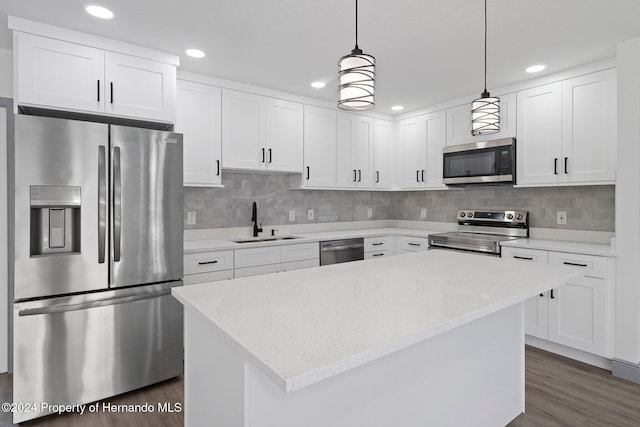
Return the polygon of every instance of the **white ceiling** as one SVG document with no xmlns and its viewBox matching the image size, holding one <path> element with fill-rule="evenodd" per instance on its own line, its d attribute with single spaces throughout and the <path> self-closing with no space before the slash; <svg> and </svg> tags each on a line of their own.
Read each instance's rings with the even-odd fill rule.
<svg viewBox="0 0 640 427">
<path fill-rule="evenodd" d="M 180 55 L 182 69 L 236 81 L 328 100 L 335 100 L 337 60 L 354 47 L 354 0 L 98 0 L 94 2 L 110 8 L 117 15 L 112 21 L 102 21 L 87 15 L 83 9 L 84 0 L 0 0 L 0 47 L 10 49 L 11 41 L 5 16 L 12 15 L 153 48 Z M 407 111 L 461 97 L 480 94 L 483 88 L 483 0 L 359 0 L 359 45 L 363 51 L 377 58 L 376 110 L 389 114 L 391 105 L 402 104 Z M 640 37 L 640 0 L 488 0 L 488 90 L 533 77 L 523 72 L 527 66 L 539 63 L 548 64 L 545 74 L 615 56 L 617 42 Z M 182 54 L 189 47 L 201 48 L 208 55 L 197 61 Z M 327 88 L 320 90 L 310 88 L 309 83 L 315 80 L 327 81 Z"/>
</svg>

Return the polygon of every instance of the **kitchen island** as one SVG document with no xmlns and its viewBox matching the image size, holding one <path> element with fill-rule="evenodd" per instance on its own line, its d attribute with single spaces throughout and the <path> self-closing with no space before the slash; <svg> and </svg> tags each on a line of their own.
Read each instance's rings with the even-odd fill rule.
<svg viewBox="0 0 640 427">
<path fill-rule="evenodd" d="M 190 286 L 171 290 L 185 308 L 185 425 L 240 426 L 388 426 L 461 425 L 490 426 L 504 425 L 524 411 L 524 341 L 522 301 L 586 273 L 579 267 L 536 265 L 446 251 L 430 251 L 413 254 Z"/>
</svg>

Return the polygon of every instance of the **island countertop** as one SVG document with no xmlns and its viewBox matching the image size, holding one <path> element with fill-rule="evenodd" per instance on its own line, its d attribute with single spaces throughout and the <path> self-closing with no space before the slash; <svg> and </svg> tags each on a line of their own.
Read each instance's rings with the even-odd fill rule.
<svg viewBox="0 0 640 427">
<path fill-rule="evenodd" d="M 584 267 L 542 265 L 447 251 L 428 251 L 401 256 L 339 264 L 308 269 L 174 288 L 171 292 L 186 308 L 199 316 L 276 384 L 286 394 L 402 349 L 520 302 L 584 274 Z"/>
</svg>

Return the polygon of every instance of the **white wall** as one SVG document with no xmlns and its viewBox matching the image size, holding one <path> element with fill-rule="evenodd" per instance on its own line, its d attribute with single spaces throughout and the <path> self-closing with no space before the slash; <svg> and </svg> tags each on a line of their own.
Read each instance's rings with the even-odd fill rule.
<svg viewBox="0 0 640 427">
<path fill-rule="evenodd" d="M 616 284 L 615 297 L 616 303 L 615 312 L 616 316 L 615 335 L 615 357 L 631 363 L 640 363 L 640 38 L 618 44 L 617 62 L 618 78 L 618 139 L 616 197 Z"/>
<path fill-rule="evenodd" d="M 0 373 L 7 372 L 8 364 L 8 273 L 7 220 L 7 164 L 6 160 L 7 146 L 7 116 L 12 112 L 7 112 L 6 108 L 0 106 Z"/>
<path fill-rule="evenodd" d="M 0 49 L 0 97 L 9 98 L 13 98 L 13 52 L 10 50 Z"/>
</svg>

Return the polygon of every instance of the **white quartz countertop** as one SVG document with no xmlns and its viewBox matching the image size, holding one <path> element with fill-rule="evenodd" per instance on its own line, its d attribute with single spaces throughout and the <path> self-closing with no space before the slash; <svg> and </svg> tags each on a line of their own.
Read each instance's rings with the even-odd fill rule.
<svg viewBox="0 0 640 427">
<path fill-rule="evenodd" d="M 184 253 L 186 254 L 222 250 L 230 250 L 265 246 L 284 245 L 329 240 L 344 239 L 362 237 L 374 237 L 390 235 L 401 235 L 421 237 L 428 237 L 429 234 L 437 233 L 443 231 L 436 231 L 420 229 L 386 227 L 388 228 L 359 229 L 306 233 L 296 233 L 292 235 L 299 238 L 287 240 L 273 240 L 238 243 L 233 240 L 225 239 L 195 240 L 186 240 L 184 243 Z M 252 240 L 252 238 L 239 238 L 238 240 Z M 269 236 L 260 236 L 263 238 L 269 238 Z"/>
<path fill-rule="evenodd" d="M 506 247 L 534 249 L 575 253 L 591 255 L 611 257 L 615 256 L 615 252 L 611 245 L 607 244 L 568 241 L 541 239 L 529 238 L 527 239 L 519 239 L 503 242 L 501 246 Z"/>
<path fill-rule="evenodd" d="M 543 265 L 446 251 L 425 251 L 401 256 L 339 264 L 294 271 L 174 288 L 171 292 L 185 307 L 212 325 L 212 329 L 221 335 L 287 394 L 394 352 L 527 299 L 585 273 L 581 267 Z"/>
</svg>

